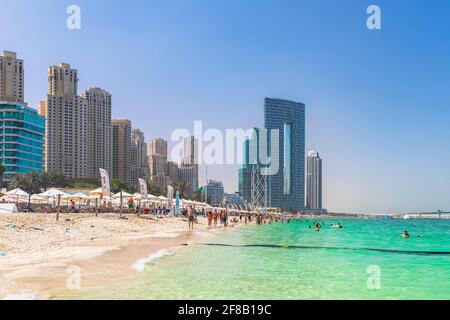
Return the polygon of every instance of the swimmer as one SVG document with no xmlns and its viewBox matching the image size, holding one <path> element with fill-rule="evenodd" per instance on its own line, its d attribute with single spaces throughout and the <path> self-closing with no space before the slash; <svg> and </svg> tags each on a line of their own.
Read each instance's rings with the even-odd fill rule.
<svg viewBox="0 0 450 320">
<path fill-rule="evenodd" d="M 409 232 L 405 230 L 401 235 L 403 238 L 410 238 L 411 237 L 409 233 L 407 233 Z"/>
<path fill-rule="evenodd" d="M 318 222 L 315 227 L 315 230 L 318 232 L 320 232 L 321 226 Z"/>
</svg>

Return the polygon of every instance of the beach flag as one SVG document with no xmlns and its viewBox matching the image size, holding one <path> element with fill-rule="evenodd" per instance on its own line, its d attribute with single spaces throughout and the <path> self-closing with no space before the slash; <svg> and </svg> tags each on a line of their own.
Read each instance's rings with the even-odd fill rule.
<svg viewBox="0 0 450 320">
<path fill-rule="evenodd" d="M 138 178 L 139 182 L 141 195 L 141 199 L 148 199 L 148 197 L 147 184 L 145 180 L 141 178 Z"/>
<path fill-rule="evenodd" d="M 99 167 L 102 186 L 103 197 L 104 196 L 109 196 L 111 195 L 110 188 L 110 184 L 109 175 L 107 171 L 104 169 L 100 168 Z"/>
<path fill-rule="evenodd" d="M 167 195 L 168 203 L 171 207 L 173 203 L 174 192 L 174 188 L 170 185 L 168 185 L 167 190 Z"/>
</svg>

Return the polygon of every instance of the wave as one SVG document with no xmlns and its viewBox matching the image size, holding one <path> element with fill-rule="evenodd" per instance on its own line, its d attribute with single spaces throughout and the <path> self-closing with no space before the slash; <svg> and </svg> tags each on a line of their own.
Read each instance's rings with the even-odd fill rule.
<svg viewBox="0 0 450 320">
<path fill-rule="evenodd" d="M 145 258 L 140 259 L 133 264 L 133 268 L 137 271 L 142 271 L 144 270 L 146 265 L 160 258 L 171 254 L 172 253 L 170 250 L 166 249 L 162 249 L 155 252 L 153 253 L 149 256 Z"/>
<path fill-rule="evenodd" d="M 38 298 L 38 293 L 31 291 L 32 292 L 15 293 L 9 294 L 4 297 L 3 300 L 37 300 Z"/>
</svg>

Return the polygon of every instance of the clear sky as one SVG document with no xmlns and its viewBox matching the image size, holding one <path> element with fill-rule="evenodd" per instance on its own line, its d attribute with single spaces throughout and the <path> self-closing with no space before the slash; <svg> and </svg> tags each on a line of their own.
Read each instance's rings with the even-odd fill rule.
<svg viewBox="0 0 450 320">
<path fill-rule="evenodd" d="M 113 117 L 130 118 L 134 127 L 144 130 L 147 139 L 158 137 L 169 138 L 175 128 L 192 129 L 194 120 L 203 120 L 205 128 L 247 128 L 263 125 L 263 102 L 265 96 L 297 100 L 305 103 L 307 108 L 307 149 L 316 149 L 324 160 L 324 206 L 335 211 L 383 212 L 450 209 L 450 0 L 423 1 L 293 0 L 178 0 L 113 1 L 87 0 L 2 0 L 0 7 L 0 49 L 15 51 L 25 62 L 25 96 L 33 108 L 47 95 L 47 66 L 66 62 L 79 70 L 80 91 L 92 86 L 102 87 L 113 94 Z M 216 166 L 209 169 L 209 177 L 222 180 L 228 192 L 237 190 L 237 166 Z M 82 30 L 69 31 L 66 27 L 66 8 L 73 3 L 81 7 Z M 368 30 L 366 8 L 371 4 L 380 5 L 382 12 L 382 30 Z"/>
</svg>

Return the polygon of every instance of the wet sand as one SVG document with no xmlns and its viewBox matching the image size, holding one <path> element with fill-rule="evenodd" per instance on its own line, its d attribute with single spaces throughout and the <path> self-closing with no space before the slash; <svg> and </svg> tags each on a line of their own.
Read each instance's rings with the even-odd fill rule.
<svg viewBox="0 0 450 320">
<path fill-rule="evenodd" d="M 220 230 L 208 230 L 206 219 L 200 219 L 193 232 L 187 230 L 187 222 L 180 218 L 170 217 L 155 221 L 140 219 L 134 216 L 130 217 L 126 220 L 120 219 L 115 215 L 103 215 L 99 217 L 86 215 L 82 216 L 63 215 L 59 223 L 50 215 L 35 215 L 19 214 L 0 216 L 0 252 L 5 252 L 6 256 L 0 257 L 0 299 L 57 299 L 75 293 L 78 283 L 74 275 L 80 274 L 82 290 L 102 287 L 112 279 L 119 280 L 136 271 L 136 263 L 163 249 L 186 245 Z"/>
</svg>

